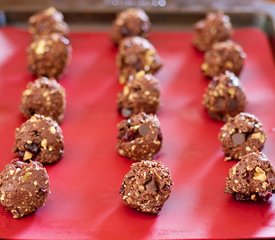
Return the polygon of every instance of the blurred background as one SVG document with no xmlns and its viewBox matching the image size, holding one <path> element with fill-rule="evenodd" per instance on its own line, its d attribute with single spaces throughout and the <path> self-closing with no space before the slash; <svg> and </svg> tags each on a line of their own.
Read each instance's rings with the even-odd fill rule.
<svg viewBox="0 0 275 240">
<path fill-rule="evenodd" d="M 2 25 L 6 22 L 10 25 L 24 25 L 27 21 L 30 15 L 49 6 L 53 6 L 65 14 L 65 20 L 74 28 L 79 29 L 84 27 L 105 29 L 114 18 L 116 13 L 123 8 L 135 6 L 145 9 L 154 24 L 157 29 L 160 22 L 162 26 L 167 25 L 175 29 L 179 23 L 181 27 L 189 26 L 193 22 L 203 17 L 205 12 L 213 10 L 223 10 L 232 17 L 233 25 L 236 21 L 240 25 L 248 26 L 252 22 L 265 28 L 269 27 L 267 22 L 275 22 L 275 0 L 35 0 L 0 0 L 0 11 L 2 11 L 1 21 Z M 268 17 L 269 21 L 266 20 Z"/>
</svg>

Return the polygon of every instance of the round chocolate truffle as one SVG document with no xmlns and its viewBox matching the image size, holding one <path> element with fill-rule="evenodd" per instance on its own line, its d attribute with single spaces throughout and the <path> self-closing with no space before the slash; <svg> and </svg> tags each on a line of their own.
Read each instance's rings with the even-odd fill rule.
<svg viewBox="0 0 275 240">
<path fill-rule="evenodd" d="M 134 75 L 133 75 L 131 80 L 127 82 L 122 91 L 118 96 L 118 110 L 121 115 L 126 118 L 139 113 L 142 112 L 155 114 L 159 108 L 160 102 L 160 94 L 159 83 L 157 79 L 151 74 L 147 74 L 143 71 L 141 71 Z"/>
<path fill-rule="evenodd" d="M 194 27 L 195 32 L 195 36 L 193 40 L 193 44 L 201 51 L 206 51 L 210 49 L 214 43 L 219 42 L 225 41 L 229 39 L 230 39 L 232 32 L 232 26 L 230 22 L 230 18 L 222 12 L 212 12 L 207 14 L 206 18 L 196 23 Z"/>
<path fill-rule="evenodd" d="M 119 13 L 113 23 L 111 35 L 112 39 L 114 43 L 118 44 L 123 38 L 131 36 L 136 36 L 147 37 L 150 30 L 151 24 L 148 16 L 142 9 L 136 8 L 129 8 Z"/>
<path fill-rule="evenodd" d="M 160 69 L 162 65 L 162 61 L 155 48 L 147 39 L 140 37 L 129 37 L 124 39 L 121 43 L 119 47 L 119 52 L 117 58 L 117 62 L 120 72 L 119 82 L 122 84 L 125 84 L 129 76 L 134 74 L 142 70 L 148 73 L 156 73 Z"/>
<path fill-rule="evenodd" d="M 164 204 L 169 197 L 171 192 L 172 181 L 169 169 L 159 162 L 155 161 L 150 161 L 147 160 L 136 163 L 133 163 L 129 172 L 124 177 L 122 185 L 120 189 L 120 195 L 127 206 L 135 209 L 138 211 L 146 213 L 155 214 L 159 213 Z"/>
<path fill-rule="evenodd" d="M 45 35 L 35 39 L 30 45 L 28 49 L 28 62 L 29 68 L 32 72 L 38 76 L 45 76 L 49 78 L 53 78 L 58 79 L 64 72 L 71 58 L 71 48 L 70 43 L 68 39 L 59 34 L 54 33 L 50 35 Z"/>
<path fill-rule="evenodd" d="M 204 62 L 201 67 L 201 68 L 205 76 L 212 77 L 213 77 L 220 74 L 225 72 L 227 70 L 239 75 L 243 67 L 244 61 L 246 57 L 246 55 L 243 50 L 241 46 L 234 42 L 230 40 L 227 41 L 215 43 L 210 50 L 205 53 L 204 58 Z"/>
<path fill-rule="evenodd" d="M 230 117 L 237 115 L 239 113 L 244 111 L 246 103 L 246 97 L 244 92 L 242 89 L 239 78 L 234 75 L 235 74 L 227 71 L 226 70 L 225 74 L 221 74 L 213 78 L 213 79 L 209 84 L 203 96 L 203 104 L 206 108 L 209 114 L 213 119 L 225 121 Z"/>
<path fill-rule="evenodd" d="M 14 152 L 24 161 L 32 160 L 36 160 L 44 164 L 53 163 L 61 159 L 63 155 L 64 147 L 62 131 L 57 122 L 48 117 L 42 116 L 44 115 L 34 114 L 30 119 L 23 123 L 20 127 L 16 129 L 15 136 L 15 148 Z"/>
<path fill-rule="evenodd" d="M 58 11 L 53 7 L 51 7 L 47 9 L 39 12 L 33 15 L 29 18 L 29 31 L 34 37 L 38 37 L 42 35 L 48 35 L 54 33 L 59 33 L 65 36 L 68 34 L 69 30 L 68 26 L 64 21 L 64 17 L 62 13 Z"/>
<path fill-rule="evenodd" d="M 240 161 L 229 170 L 229 177 L 226 178 L 226 183 L 225 192 L 231 194 L 238 200 L 251 200 L 256 201 L 260 200 L 263 201 L 267 201 L 272 195 L 275 190 L 275 173 L 271 164 L 268 159 L 264 154 L 260 153 L 251 153 L 242 157 Z"/>
<path fill-rule="evenodd" d="M 45 77 L 40 77 L 34 82 L 30 82 L 27 86 L 22 95 L 21 104 L 20 108 L 25 117 L 28 118 L 35 114 L 39 114 L 50 117 L 60 123 L 63 119 L 65 111 L 66 103 L 65 90 L 57 81 L 53 79 L 49 79 Z"/>
<path fill-rule="evenodd" d="M 162 143 L 162 135 L 159 121 L 156 115 L 150 114 L 141 113 L 133 116 L 130 119 L 124 120 L 118 124 L 118 140 L 117 149 L 119 154 L 123 156 L 127 157 L 134 161 L 140 161 L 146 159 L 151 160 L 156 153 L 160 150 Z"/>
<path fill-rule="evenodd" d="M 262 150 L 263 147 L 266 140 L 266 136 L 263 130 L 262 124 L 259 121 L 254 115 L 242 112 L 235 116 L 236 117 L 229 118 L 220 131 L 219 136 L 222 146 L 224 152 L 227 160 L 233 159 L 238 160 L 243 156 L 249 153 Z"/>
<path fill-rule="evenodd" d="M 36 211 L 36 210 L 44 205 L 46 200 L 49 193 L 49 178 L 46 169 L 38 162 L 23 162 L 17 159 L 6 165 L 4 169 L 0 174 L 0 202 L 6 210 L 10 211 L 14 218 L 20 218 L 29 214 Z"/>
</svg>

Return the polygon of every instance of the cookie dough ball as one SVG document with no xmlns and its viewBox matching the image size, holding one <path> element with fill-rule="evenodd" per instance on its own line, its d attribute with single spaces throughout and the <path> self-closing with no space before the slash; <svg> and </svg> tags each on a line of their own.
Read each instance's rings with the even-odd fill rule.
<svg viewBox="0 0 275 240">
<path fill-rule="evenodd" d="M 53 7 L 51 7 L 47 9 L 39 12 L 33 15 L 29 18 L 29 31 L 34 37 L 38 37 L 42 35 L 48 35 L 54 33 L 59 33 L 65 36 L 69 33 L 69 29 L 68 25 L 64 22 L 64 18 L 62 13 L 58 11 Z"/>
<path fill-rule="evenodd" d="M 40 77 L 34 82 L 30 82 L 27 86 L 22 95 L 20 108 L 25 117 L 28 118 L 35 114 L 39 114 L 50 117 L 60 123 L 63 119 L 65 111 L 66 103 L 65 90 L 57 81 L 53 79 L 49 79 L 45 77 Z"/>
<path fill-rule="evenodd" d="M 64 72 L 71 58 L 71 51 L 72 51 L 70 43 L 68 39 L 59 34 L 52 34 L 50 35 L 46 35 L 39 38 L 34 39 L 34 40 L 30 45 L 27 50 L 28 54 L 28 62 L 29 68 L 35 75 L 40 76 L 45 76 L 49 78 L 53 78 L 58 79 Z"/>
<path fill-rule="evenodd" d="M 239 78 L 234 75 L 233 73 L 226 71 L 226 73 L 213 78 L 213 79 L 209 84 L 203 96 L 203 104 L 212 118 L 217 120 L 226 121 L 229 117 L 233 117 L 239 113 L 244 111 L 246 103 L 246 97 L 244 92 L 242 89 Z"/>
<path fill-rule="evenodd" d="M 145 213 L 156 214 L 160 211 L 166 201 L 169 197 L 171 192 L 172 181 L 169 169 L 159 162 L 155 161 L 150 161 L 146 160 L 137 163 L 133 163 L 129 172 L 125 175 L 120 191 L 120 195 L 126 205 L 137 210 Z"/>
<path fill-rule="evenodd" d="M 224 152 L 227 160 L 234 159 L 239 160 L 243 156 L 249 153 L 262 150 L 263 147 L 266 140 L 266 136 L 263 130 L 262 124 L 259 121 L 254 115 L 242 112 L 232 118 L 229 118 L 220 131 L 219 136 L 222 146 Z"/>
<path fill-rule="evenodd" d="M 112 29 L 111 36 L 114 43 L 118 44 L 123 38 L 131 36 L 136 36 L 147 37 L 150 30 L 151 24 L 148 16 L 142 9 L 136 8 L 128 8 L 117 15 L 116 19 L 113 24 Z"/>
<path fill-rule="evenodd" d="M 140 161 L 146 159 L 151 160 L 156 153 L 160 150 L 162 143 L 162 135 L 159 121 L 156 115 L 142 113 L 132 116 L 130 119 L 124 120 L 118 124 L 118 140 L 117 149 L 119 154 L 123 156 L 127 157 L 134 161 Z"/>
<path fill-rule="evenodd" d="M 242 157 L 240 161 L 229 170 L 229 177 L 226 178 L 226 183 L 225 192 L 233 195 L 237 200 L 241 200 L 266 201 L 270 198 L 275 190 L 275 173 L 271 164 L 268 159 L 264 154 L 260 153 L 251 153 Z"/>
<path fill-rule="evenodd" d="M 159 108 L 160 102 L 160 90 L 158 80 L 151 74 L 146 74 L 143 70 L 134 75 L 131 80 L 127 82 L 122 91 L 118 96 L 118 110 L 121 115 L 126 118 L 139 113 L 142 112 L 155 114 Z"/>
<path fill-rule="evenodd" d="M 15 136 L 15 149 L 14 151 L 23 161 L 36 160 L 43 164 L 47 164 L 56 162 L 62 158 L 63 154 L 64 147 L 62 131 L 57 122 L 48 117 L 42 116 L 44 115 L 34 114 L 30 119 L 23 123 L 20 127 L 16 129 Z"/>
<path fill-rule="evenodd" d="M 196 23 L 194 27 L 195 32 L 195 36 L 193 40 L 193 44 L 201 51 L 206 51 L 210 49 L 214 43 L 219 42 L 225 41 L 229 39 L 230 39 L 232 32 L 232 26 L 230 22 L 230 18 L 222 12 L 212 12 L 207 14 L 206 18 Z"/>
<path fill-rule="evenodd" d="M 210 50 L 205 53 L 204 58 L 204 62 L 201 67 L 202 70 L 205 76 L 212 77 L 213 77 L 220 74 L 225 72 L 227 70 L 239 75 L 243 67 L 244 61 L 246 57 L 246 55 L 243 50 L 241 46 L 234 42 L 230 40 L 223 42 L 215 43 Z"/>
<path fill-rule="evenodd" d="M 6 165 L 4 169 L 0 174 L 0 202 L 3 207 L 7 210 L 11 212 L 14 218 L 20 218 L 27 215 L 31 214 L 44 205 L 46 200 L 49 193 L 49 178 L 46 169 L 38 162 L 23 162 L 17 159 Z"/>
<path fill-rule="evenodd" d="M 146 39 L 137 36 L 135 37 L 131 37 L 124 39 L 121 43 L 119 47 L 119 51 L 117 59 L 117 62 L 120 72 L 119 82 L 124 85 L 127 81 L 129 76 L 134 74 L 142 70 L 148 73 L 155 73 L 161 68 L 162 64 L 161 59 L 153 45 Z"/>
</svg>

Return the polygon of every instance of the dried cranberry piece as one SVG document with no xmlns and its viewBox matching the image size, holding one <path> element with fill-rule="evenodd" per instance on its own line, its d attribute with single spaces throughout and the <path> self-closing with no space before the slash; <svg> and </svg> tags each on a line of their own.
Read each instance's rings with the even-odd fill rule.
<svg viewBox="0 0 275 240">
<path fill-rule="evenodd" d="M 272 193 L 270 192 L 265 192 L 263 193 L 258 193 L 259 197 L 262 201 L 268 201 L 268 200 L 272 195 Z"/>
<path fill-rule="evenodd" d="M 127 141 L 125 142 L 131 141 L 135 139 L 140 136 L 139 132 L 137 131 L 132 130 L 128 130 L 122 137 L 121 140 L 123 141 Z"/>
<path fill-rule="evenodd" d="M 161 142 L 163 138 L 162 134 L 163 133 L 159 130 L 158 134 L 157 139 Z"/>
<path fill-rule="evenodd" d="M 35 143 L 31 143 L 31 144 L 26 143 L 24 147 L 25 147 L 26 150 L 31 152 L 32 153 L 37 154 L 38 153 L 40 149 L 39 148 Z"/>
</svg>

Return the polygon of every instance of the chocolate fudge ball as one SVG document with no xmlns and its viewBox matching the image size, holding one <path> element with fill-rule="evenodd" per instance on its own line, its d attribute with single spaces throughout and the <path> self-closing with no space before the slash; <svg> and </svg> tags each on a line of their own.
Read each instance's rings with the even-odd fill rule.
<svg viewBox="0 0 275 240">
<path fill-rule="evenodd" d="M 27 86 L 22 95 L 21 104 L 20 108 L 25 117 L 28 118 L 35 114 L 39 114 L 50 117 L 60 123 L 63 119 L 65 111 L 66 103 L 65 90 L 57 81 L 53 79 L 49 79 L 45 77 L 40 77 L 34 82 L 30 82 Z"/>
<path fill-rule="evenodd" d="M 124 120 L 118 124 L 118 140 L 117 149 L 119 154 L 123 156 L 127 157 L 134 161 L 140 161 L 146 159 L 151 160 L 156 153 L 160 150 L 162 143 L 162 135 L 159 121 L 156 115 L 150 114 L 141 113 L 133 116 L 130 119 Z"/>
<path fill-rule="evenodd" d="M 242 157 L 240 161 L 229 170 L 229 177 L 226 178 L 226 183 L 225 192 L 233 195 L 237 200 L 241 200 L 266 201 L 271 197 L 275 190 L 275 173 L 271 164 L 268 159 L 264 154 L 260 153 L 251 153 Z"/>
<path fill-rule="evenodd" d="M 156 113 L 159 107 L 160 103 L 160 90 L 158 80 L 151 74 L 146 74 L 143 70 L 132 76 L 131 80 L 127 82 L 122 91 L 118 96 L 118 111 L 122 116 L 127 118 L 133 115 L 137 114 L 141 112 L 150 113 Z"/>
<path fill-rule="evenodd" d="M 166 201 L 169 197 L 171 192 L 172 181 L 169 169 L 159 162 L 155 161 L 150 161 L 147 160 L 136 163 L 133 163 L 129 172 L 124 177 L 122 185 L 120 189 L 120 195 L 125 203 L 128 206 L 137 210 L 141 212 L 153 214 L 158 214 L 161 209 Z"/>
<path fill-rule="evenodd" d="M 7 210 L 11 212 L 14 218 L 20 218 L 27 215 L 31 214 L 44 205 L 46 200 L 49 193 L 49 178 L 46 169 L 38 162 L 23 162 L 17 159 L 6 165 L 4 169 L 0 174 L 0 202 L 3 207 Z"/>
<path fill-rule="evenodd" d="M 210 49 L 214 43 L 219 42 L 225 41 L 229 39 L 230 39 L 232 32 L 232 26 L 230 22 L 230 18 L 222 12 L 212 12 L 207 14 L 206 18 L 196 23 L 194 27 L 195 33 L 194 40 L 193 38 L 193 43 L 196 47 L 198 49 L 201 51 L 206 51 Z"/>
<path fill-rule="evenodd" d="M 29 68 L 32 72 L 38 76 L 45 76 L 49 78 L 53 78 L 58 79 L 64 72 L 71 58 L 71 52 L 72 50 L 68 39 L 59 34 L 52 34 L 50 35 L 46 35 L 36 39 L 32 42 L 28 48 L 28 62 Z"/>
<path fill-rule="evenodd" d="M 204 62 L 201 67 L 202 70 L 205 76 L 212 77 L 213 77 L 220 74 L 225 72 L 227 70 L 239 75 L 243 67 L 244 61 L 246 57 L 246 55 L 243 50 L 241 46 L 234 42 L 230 40 L 223 42 L 215 43 L 210 50 L 205 53 L 204 58 Z"/>
<path fill-rule="evenodd" d="M 47 9 L 39 12 L 33 15 L 29 18 L 29 31 L 34 37 L 38 37 L 42 35 L 48 35 L 54 33 L 59 33 L 65 36 L 68 34 L 69 30 L 68 26 L 64 21 L 63 17 L 64 18 L 62 13 L 58 11 L 53 7 L 51 7 Z"/>
<path fill-rule="evenodd" d="M 153 45 L 146 39 L 137 36 L 133 37 L 126 38 L 122 41 L 119 47 L 119 51 L 117 59 L 117 62 L 120 72 L 119 82 L 124 85 L 127 81 L 129 76 L 134 74 L 142 70 L 148 73 L 155 73 L 161 68 L 162 64 L 161 59 Z"/>
<path fill-rule="evenodd" d="M 266 136 L 263 130 L 262 124 L 259 121 L 254 115 L 242 112 L 235 116 L 236 117 L 229 118 L 220 131 L 219 136 L 222 146 L 224 152 L 227 160 L 233 159 L 238 160 L 243 156 L 249 153 L 262 150 L 263 147 L 266 140 Z"/>
<path fill-rule="evenodd" d="M 213 79 L 209 84 L 203 96 L 203 104 L 206 108 L 209 114 L 212 118 L 217 120 L 226 121 L 229 117 L 233 117 L 239 113 L 244 111 L 246 103 L 246 97 L 244 92 L 242 89 L 239 78 L 233 73 L 226 71 L 225 73 L 215 77 Z"/>
<path fill-rule="evenodd" d="M 30 119 L 23 123 L 20 127 L 16 129 L 15 136 L 15 148 L 14 152 L 16 153 L 18 157 L 24 161 L 35 160 L 39 161 L 43 164 L 47 164 L 56 162 L 61 159 L 63 155 L 64 147 L 62 131 L 57 122 L 48 117 L 42 116 L 44 115 L 34 114 Z"/>
<path fill-rule="evenodd" d="M 114 43 L 118 44 L 123 38 L 131 36 L 136 36 L 147 37 L 150 30 L 151 24 L 148 16 L 142 9 L 136 8 L 129 8 L 119 13 L 113 23 L 111 35 L 112 39 Z"/>
</svg>

